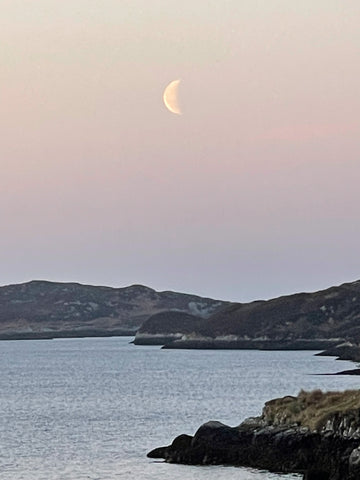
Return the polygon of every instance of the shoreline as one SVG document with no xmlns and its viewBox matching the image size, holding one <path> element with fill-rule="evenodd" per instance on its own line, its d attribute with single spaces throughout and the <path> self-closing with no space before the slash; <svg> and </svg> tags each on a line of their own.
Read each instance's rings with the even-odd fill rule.
<svg viewBox="0 0 360 480">
<path fill-rule="evenodd" d="M 44 340 L 76 338 L 111 337 L 134 337 L 135 333 L 133 331 L 123 330 L 124 329 L 118 330 L 107 331 L 101 330 L 87 330 L 74 331 L 43 332 L 28 332 L 18 333 L 20 332 L 2 333 L 0 335 L 0 341 L 37 340 Z"/>
<path fill-rule="evenodd" d="M 171 445 L 154 449 L 146 455 L 150 458 L 162 458 L 168 463 L 176 463 L 188 465 L 218 465 L 241 466 L 287 474 L 293 473 L 302 474 L 304 480 L 357 480 L 360 476 L 360 390 L 350 390 L 343 392 L 330 392 L 324 393 L 319 390 L 308 392 L 301 391 L 297 397 L 287 396 L 266 402 L 261 416 L 246 419 L 237 427 L 230 427 L 219 422 L 213 421 L 203 424 L 193 436 L 182 434 L 175 438 Z"/>
</svg>

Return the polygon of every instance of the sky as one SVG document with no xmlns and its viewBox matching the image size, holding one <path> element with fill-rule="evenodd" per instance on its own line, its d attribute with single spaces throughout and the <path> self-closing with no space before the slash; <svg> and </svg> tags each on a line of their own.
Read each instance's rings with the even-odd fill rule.
<svg viewBox="0 0 360 480">
<path fill-rule="evenodd" d="M 157 290 L 174 290 L 234 301 L 248 301 L 302 291 L 313 291 L 360 278 L 360 114 L 360 2 L 356 0 L 184 0 L 73 0 L 0 0 L 0 134 L 0 214 L 1 228 L 0 245 L 1 285 L 40 279 L 122 287 L 131 284 L 145 284 Z M 183 115 L 171 113 L 161 100 L 166 85 L 179 78 L 178 100 Z"/>
</svg>

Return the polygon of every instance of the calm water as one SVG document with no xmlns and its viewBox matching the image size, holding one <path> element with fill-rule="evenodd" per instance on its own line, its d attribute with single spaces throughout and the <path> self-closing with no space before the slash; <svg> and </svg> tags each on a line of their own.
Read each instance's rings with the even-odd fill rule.
<svg viewBox="0 0 360 480">
<path fill-rule="evenodd" d="M 282 476 L 240 468 L 224 467 L 197 467 L 170 465 L 146 459 L 146 452 L 153 448 L 170 443 L 175 436 L 181 433 L 193 434 L 202 423 L 209 420 L 218 420 L 234 426 L 246 417 L 259 414 L 265 401 L 274 397 L 297 393 L 301 389 L 334 389 L 359 388 L 358 377 L 311 375 L 316 373 L 333 372 L 353 367 L 350 362 L 336 362 L 333 358 L 314 357 L 312 352 L 202 351 L 162 350 L 157 347 L 138 347 L 129 344 L 130 338 L 108 338 L 104 339 L 74 339 L 47 341 L 0 342 L 0 413 L 0 475 L 2 480 L 113 480 L 117 479 L 166 480 L 258 480 L 299 478 L 295 476 Z"/>
</svg>

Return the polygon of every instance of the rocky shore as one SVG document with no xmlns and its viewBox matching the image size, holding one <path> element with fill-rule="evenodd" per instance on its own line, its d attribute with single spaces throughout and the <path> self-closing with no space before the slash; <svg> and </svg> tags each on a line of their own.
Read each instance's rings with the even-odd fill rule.
<svg viewBox="0 0 360 480">
<path fill-rule="evenodd" d="M 213 465 L 218 464 L 243 466 L 283 473 L 298 473 L 303 475 L 304 480 L 355 480 L 360 478 L 360 391 L 332 392 L 324 393 L 320 391 L 308 392 L 301 391 L 297 397 L 290 396 L 270 401 L 266 403 L 261 416 L 248 419 L 236 427 L 230 427 L 219 422 L 209 422 L 201 426 L 193 437 L 188 435 L 179 435 L 170 446 L 157 448 L 148 453 L 149 458 L 163 458 L 166 462 L 196 465 Z"/>
<path fill-rule="evenodd" d="M 331 347 L 315 355 L 320 356 L 335 356 L 339 360 L 346 360 L 356 362 L 360 362 L 360 346 L 357 344 L 349 342 L 347 342 Z"/>
<path fill-rule="evenodd" d="M 333 346 L 321 352 L 316 354 L 316 356 L 335 356 L 337 360 L 341 360 L 352 361 L 356 363 L 360 363 L 360 346 L 357 344 L 349 342 L 345 342 L 336 346 Z M 340 371 L 332 375 L 360 375 L 360 368 L 355 368 L 355 369 Z"/>
<path fill-rule="evenodd" d="M 218 336 L 214 338 L 195 335 L 183 336 L 179 339 L 172 339 L 161 348 L 167 349 L 202 349 L 206 350 L 229 349 L 273 350 L 279 351 L 280 350 L 319 350 L 332 348 L 339 343 L 339 339 L 303 339 L 301 338 L 292 340 L 282 339 L 273 339 L 261 338 L 249 339 L 239 338 L 233 335 L 225 336 Z"/>
</svg>

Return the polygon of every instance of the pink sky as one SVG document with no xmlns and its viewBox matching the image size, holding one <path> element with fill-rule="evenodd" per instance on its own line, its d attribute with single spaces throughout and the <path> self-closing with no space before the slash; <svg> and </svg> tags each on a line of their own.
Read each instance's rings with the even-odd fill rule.
<svg viewBox="0 0 360 480">
<path fill-rule="evenodd" d="M 250 0 L 205 1 L 139 0 L 80 0 L 68 3 L 57 0 L 2 0 L 0 23 L 1 66 L 0 80 L 1 174 L 0 182 L 2 234 L 0 240 L 1 284 L 43 279 L 123 286 L 134 283 L 242 301 L 304 290 L 312 290 L 360 278 L 360 221 L 359 216 L 360 154 L 359 88 L 360 82 L 360 3 L 354 0 L 340 1 Z M 172 115 L 162 103 L 162 94 L 167 83 L 181 77 L 179 92 L 183 116 Z"/>
</svg>

